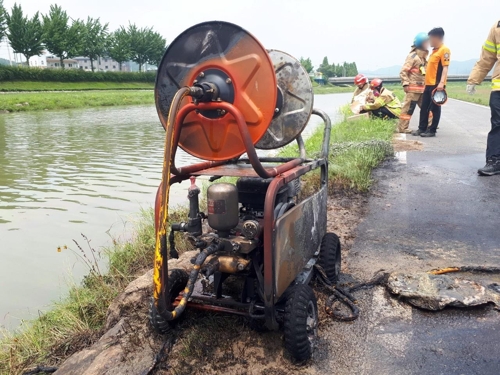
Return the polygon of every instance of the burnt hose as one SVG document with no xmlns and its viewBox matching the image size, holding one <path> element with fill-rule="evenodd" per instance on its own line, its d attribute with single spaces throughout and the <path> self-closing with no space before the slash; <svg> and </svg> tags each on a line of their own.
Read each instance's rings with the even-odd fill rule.
<svg viewBox="0 0 500 375">
<path fill-rule="evenodd" d="M 188 300 L 191 296 L 193 292 L 195 284 L 199 274 L 201 268 L 207 257 L 211 255 L 224 248 L 224 244 L 217 244 L 213 243 L 203 250 L 197 257 L 194 263 L 193 268 L 190 273 L 189 277 L 188 282 L 184 290 L 182 299 L 173 311 L 166 310 L 161 313 L 163 317 L 167 320 L 172 320 L 181 315 L 184 311 Z"/>
<path fill-rule="evenodd" d="M 161 315 L 166 319 L 171 314 L 167 309 L 170 304 L 170 296 L 168 296 L 168 275 L 167 250 L 168 203 L 169 198 L 171 167 L 173 151 L 173 144 L 175 125 L 175 121 L 183 99 L 190 94 L 190 89 L 186 86 L 177 91 L 173 99 L 165 126 L 166 133 L 165 137 L 162 176 L 162 180 L 160 192 L 160 205 L 158 229 L 156 235 L 155 251 L 154 272 L 153 276 L 154 284 L 154 303 Z"/>
</svg>

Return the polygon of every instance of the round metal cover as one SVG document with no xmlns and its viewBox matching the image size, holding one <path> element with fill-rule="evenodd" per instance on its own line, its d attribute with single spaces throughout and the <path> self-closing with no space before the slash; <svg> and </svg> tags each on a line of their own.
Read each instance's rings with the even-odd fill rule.
<svg viewBox="0 0 500 375">
<path fill-rule="evenodd" d="M 304 129 L 308 122 L 312 112 L 314 98 L 312 84 L 311 80 L 307 72 L 302 66 L 298 60 L 284 52 L 276 50 L 268 51 L 273 63 L 278 83 L 278 101 L 276 114 L 265 134 L 255 146 L 260 149 L 275 149 L 286 145 L 295 139 Z M 282 96 L 282 103 L 280 103 L 280 96 Z"/>
<path fill-rule="evenodd" d="M 246 121 L 251 138 L 254 144 L 262 138 L 273 118 L 276 100 L 276 78 L 272 62 L 267 52 L 257 39 L 239 26 L 226 22 L 212 21 L 193 26 L 182 33 L 169 45 L 158 68 L 155 90 L 155 98 L 158 115 L 164 128 L 166 123 L 170 106 L 174 95 L 180 87 L 193 85 L 195 81 L 205 77 L 205 72 L 219 70 L 230 78 L 225 80 L 234 92 L 233 105 L 242 113 Z M 239 156 L 246 151 L 233 116 L 226 114 L 219 116 L 206 116 L 202 113 L 191 112 L 186 118 L 182 127 L 179 144 L 181 148 L 192 155 L 205 160 L 228 160 Z M 183 104 L 189 103 L 193 99 L 186 97 Z"/>
</svg>

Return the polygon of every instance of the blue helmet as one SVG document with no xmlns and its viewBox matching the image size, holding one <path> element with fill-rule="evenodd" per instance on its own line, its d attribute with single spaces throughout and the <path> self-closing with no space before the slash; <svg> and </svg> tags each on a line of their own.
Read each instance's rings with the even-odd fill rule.
<svg viewBox="0 0 500 375">
<path fill-rule="evenodd" d="M 422 32 L 418 34 L 417 34 L 414 40 L 414 46 L 418 48 L 421 48 L 424 42 L 428 41 L 429 39 L 428 33 Z"/>
</svg>

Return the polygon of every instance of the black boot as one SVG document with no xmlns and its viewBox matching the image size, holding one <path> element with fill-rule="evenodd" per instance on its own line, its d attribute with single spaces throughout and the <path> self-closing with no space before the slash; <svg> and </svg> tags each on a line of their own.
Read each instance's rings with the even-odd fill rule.
<svg viewBox="0 0 500 375">
<path fill-rule="evenodd" d="M 500 157 L 493 157 L 489 159 L 488 159 L 485 166 L 477 171 L 479 174 L 485 176 L 491 176 L 495 175 L 500 174 Z"/>
<path fill-rule="evenodd" d="M 425 132 L 423 132 L 419 129 L 416 130 L 411 132 L 412 135 L 415 136 L 419 136 L 424 133 Z"/>
<path fill-rule="evenodd" d="M 435 137 L 436 135 L 436 133 L 435 132 L 431 132 L 428 130 L 425 132 L 420 134 L 421 137 Z"/>
</svg>

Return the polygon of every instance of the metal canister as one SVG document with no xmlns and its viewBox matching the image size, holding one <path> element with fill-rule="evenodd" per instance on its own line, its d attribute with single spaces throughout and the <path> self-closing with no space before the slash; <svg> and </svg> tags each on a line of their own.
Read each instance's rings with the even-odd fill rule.
<svg viewBox="0 0 500 375">
<path fill-rule="evenodd" d="M 223 236 L 227 236 L 230 230 L 235 228 L 239 222 L 238 191 L 235 185 L 227 183 L 217 183 L 210 186 L 207 191 L 208 209 L 208 220 L 209 226 L 219 232 L 219 235 Z"/>
</svg>

